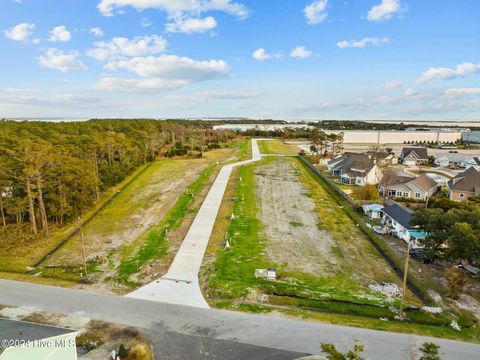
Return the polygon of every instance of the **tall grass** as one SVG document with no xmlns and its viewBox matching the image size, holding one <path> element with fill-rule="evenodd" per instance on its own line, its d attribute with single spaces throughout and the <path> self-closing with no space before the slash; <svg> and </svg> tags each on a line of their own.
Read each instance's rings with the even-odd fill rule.
<svg viewBox="0 0 480 360">
<path fill-rule="evenodd" d="M 117 270 L 117 277 L 120 282 L 129 285 L 135 285 L 130 280 L 130 276 L 136 273 L 150 261 L 155 259 L 159 259 L 166 255 L 168 248 L 168 242 L 166 238 L 169 232 L 179 227 L 183 219 L 188 212 L 195 196 L 199 194 L 203 187 L 208 181 L 215 170 L 215 166 L 211 165 L 200 172 L 199 176 L 193 183 L 189 185 L 184 193 L 180 195 L 176 203 L 167 213 L 163 219 L 140 237 L 141 248 L 135 249 L 133 255 L 128 252 L 132 249 L 124 249 L 121 261 Z"/>
</svg>

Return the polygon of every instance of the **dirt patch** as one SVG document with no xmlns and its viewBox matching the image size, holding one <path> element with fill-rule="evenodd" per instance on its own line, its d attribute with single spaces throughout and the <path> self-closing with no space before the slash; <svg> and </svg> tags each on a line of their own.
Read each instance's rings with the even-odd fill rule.
<svg viewBox="0 0 480 360">
<path fill-rule="evenodd" d="M 327 231 L 318 229 L 318 221 L 314 203 L 307 189 L 301 183 L 296 166 L 289 160 L 281 158 L 255 168 L 255 192 L 259 211 L 258 216 L 263 226 L 263 234 L 268 239 L 267 254 L 275 262 L 279 264 L 285 264 L 292 270 L 302 271 L 315 274 L 327 275 L 336 273 L 338 265 L 336 257 L 332 250 L 337 245 Z"/>
<path fill-rule="evenodd" d="M 152 165 L 150 169 L 120 195 L 106 208 L 93 219 L 91 223 L 84 228 L 85 250 L 88 258 L 98 257 L 103 258 L 107 257 L 109 252 L 118 250 L 121 246 L 132 241 L 149 228 L 161 220 L 164 215 L 190 182 L 196 177 L 203 166 L 198 164 L 187 167 L 180 166 L 183 159 L 176 162 L 162 161 Z M 75 237 L 72 241 L 53 255 L 46 263 L 47 265 L 81 263 L 81 243 L 79 237 Z"/>
</svg>

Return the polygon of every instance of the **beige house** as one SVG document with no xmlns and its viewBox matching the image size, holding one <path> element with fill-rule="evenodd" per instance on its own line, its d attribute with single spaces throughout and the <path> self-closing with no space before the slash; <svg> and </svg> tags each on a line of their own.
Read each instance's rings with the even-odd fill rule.
<svg viewBox="0 0 480 360">
<path fill-rule="evenodd" d="M 462 173 L 458 175 L 447 183 L 449 190 L 449 196 L 450 200 L 457 201 L 465 201 L 469 198 L 475 196 L 480 196 L 480 172 L 475 169 L 476 168 L 471 167 Z"/>
<path fill-rule="evenodd" d="M 379 192 L 385 197 L 400 197 L 421 200 L 425 200 L 437 192 L 438 188 L 438 183 L 424 173 L 419 176 L 415 177 L 397 176 L 393 175 L 385 176 L 381 183 L 379 185 Z"/>
<path fill-rule="evenodd" d="M 372 157 L 367 154 L 346 153 L 343 155 L 335 158 L 328 162 L 327 167 L 331 172 L 333 176 L 337 177 L 342 184 L 362 186 L 369 185 L 376 185 L 382 180 L 382 172 L 379 167 L 372 158 Z"/>
<path fill-rule="evenodd" d="M 400 158 L 402 163 L 408 166 L 416 166 L 424 164 L 428 164 L 428 152 L 427 148 L 423 147 L 404 147 L 402 151 Z"/>
</svg>

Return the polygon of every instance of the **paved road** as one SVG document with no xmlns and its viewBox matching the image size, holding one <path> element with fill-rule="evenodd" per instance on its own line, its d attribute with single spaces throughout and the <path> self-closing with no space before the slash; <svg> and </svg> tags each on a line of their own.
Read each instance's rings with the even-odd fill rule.
<svg viewBox="0 0 480 360">
<path fill-rule="evenodd" d="M 243 165 L 260 160 L 261 156 L 257 143 L 258 139 L 253 139 L 251 143 L 252 155 L 251 159 L 223 166 L 208 193 L 181 245 L 167 273 L 163 277 L 152 282 L 127 295 L 133 298 L 206 308 L 209 307 L 200 290 L 198 276 L 204 256 L 227 185 L 231 174 L 234 167 Z"/>
<path fill-rule="evenodd" d="M 241 354 L 263 354 L 261 359 L 293 359 L 305 353 L 319 354 L 321 342 L 332 342 L 342 349 L 350 347 L 355 339 L 359 339 L 366 347 L 365 358 L 369 360 L 406 360 L 405 351 L 414 342 L 420 344 L 426 341 L 433 341 L 441 346 L 442 360 L 471 360 L 480 358 L 480 346 L 472 344 L 363 329 L 248 314 L 228 311 L 197 308 L 108 295 L 88 293 L 83 291 L 30 284 L 4 280 L 0 280 L 0 304 L 32 308 L 39 310 L 84 316 L 95 319 L 115 322 L 139 327 L 147 333 L 155 344 L 158 357 L 162 359 L 235 359 L 256 358 Z"/>
</svg>

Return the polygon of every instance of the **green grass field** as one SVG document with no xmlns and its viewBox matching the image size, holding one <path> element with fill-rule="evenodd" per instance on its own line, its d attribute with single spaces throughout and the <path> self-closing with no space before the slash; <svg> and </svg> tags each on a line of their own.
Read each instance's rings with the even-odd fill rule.
<svg viewBox="0 0 480 360">
<path fill-rule="evenodd" d="M 299 153 L 301 149 L 298 146 L 294 145 L 287 144 L 282 141 L 278 139 L 274 139 L 266 141 L 262 140 L 257 143 L 262 154 L 282 154 L 295 155 Z"/>
<path fill-rule="evenodd" d="M 195 196 L 197 196 L 205 184 L 211 177 L 215 169 L 216 165 L 211 165 L 202 171 L 195 181 L 187 187 L 186 191 L 178 197 L 177 201 L 160 222 L 138 237 L 133 244 L 128 244 L 121 249 L 121 261 L 118 267 L 117 274 L 117 279 L 124 284 L 131 284 L 129 279 L 131 275 L 135 274 L 146 264 L 154 259 L 159 259 L 166 255 L 168 248 L 168 244 L 166 235 L 171 231 L 178 228 L 189 210 Z"/>
<path fill-rule="evenodd" d="M 283 264 L 274 264 L 267 256 L 269 241 L 262 233 L 263 226 L 258 219 L 255 192 L 255 168 L 277 160 L 270 158 L 240 168 L 232 207 L 235 217 L 226 227 L 225 238 L 230 240 L 231 246 L 229 250 L 222 249 L 222 241 L 217 241 L 216 259 L 203 265 L 201 277 L 207 297 L 214 306 L 252 312 L 261 312 L 280 311 L 286 314 L 357 326 L 379 329 L 479 341 L 480 337 L 477 329 L 472 327 L 474 322 L 469 314 L 458 315 L 450 312 L 440 315 L 435 315 L 408 309 L 409 322 L 400 322 L 395 320 L 396 312 L 390 308 L 398 308 L 399 304 L 397 300 L 392 302 L 383 296 L 369 290 L 365 281 L 373 276 L 379 282 L 395 282 L 400 285 L 401 280 L 393 271 L 351 219 L 322 185 L 313 178 L 313 174 L 301 165 L 298 160 L 290 159 L 296 164 L 299 174 L 299 179 L 309 191 L 317 206 L 316 210 L 319 217 L 319 227 L 328 230 L 338 245 L 337 254 L 342 260 L 342 271 L 332 276 L 293 271 Z M 269 281 L 254 277 L 255 269 L 276 267 L 278 281 Z M 461 333 L 457 333 L 448 326 L 453 318 L 467 328 Z M 408 303 L 414 307 L 421 306 L 420 302 L 413 293 L 408 292 Z M 388 319 L 387 322 L 379 320 L 380 317 Z M 222 221 L 227 214 L 222 214 Z"/>
<path fill-rule="evenodd" d="M 183 233 L 179 227 L 184 224 L 185 217 L 197 210 L 191 206 L 202 199 L 197 199 L 221 164 L 243 158 L 243 154 L 248 155 L 249 141 L 243 140 L 230 143 L 224 148 L 206 152 L 201 159 L 162 159 L 140 168 L 121 184 L 105 193 L 101 200 L 81 221 L 89 221 L 83 228 L 85 250 L 88 261 L 89 279 L 96 281 L 106 281 L 113 280 L 130 285 L 129 276 L 143 269 L 145 265 L 153 260 L 162 258 L 170 247 L 165 238 L 165 231 L 169 232 L 169 239 L 181 240 Z M 45 260 L 36 270 L 45 278 L 58 279 L 58 286 L 64 286 L 63 281 L 78 281 L 83 271 L 82 262 L 82 247 L 80 235 L 76 234 Z M 57 244 L 63 241 L 75 228 L 77 224 L 71 224 L 64 228 L 55 230 L 49 240 L 31 242 L 20 248 L 18 252 L 9 251 L 4 257 L 0 252 L 0 271 L 22 273 Z M 41 277 L 25 276 L 35 282 Z M 108 204 L 99 211 L 104 204 Z"/>
</svg>

